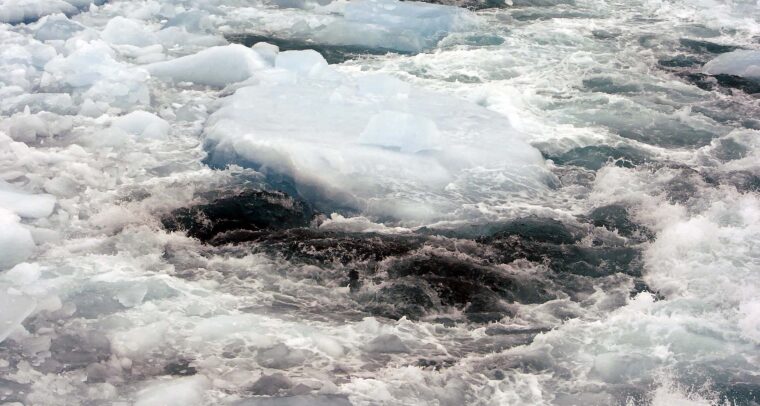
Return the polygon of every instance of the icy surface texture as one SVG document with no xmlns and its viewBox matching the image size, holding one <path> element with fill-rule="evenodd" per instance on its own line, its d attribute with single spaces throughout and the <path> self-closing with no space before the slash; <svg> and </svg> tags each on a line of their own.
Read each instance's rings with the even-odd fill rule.
<svg viewBox="0 0 760 406">
<path fill-rule="evenodd" d="M 44 16 L 61 13 L 68 15 L 72 15 L 94 4 L 102 4 L 107 0 L 5 0 L 0 6 L 0 22 L 12 24 L 29 23 L 36 21 Z"/>
<path fill-rule="evenodd" d="M 266 62 L 256 51 L 240 45 L 235 44 L 207 49 L 195 54 L 172 60 L 148 65 L 146 68 L 152 75 L 177 81 L 184 81 L 211 86 L 220 87 L 247 79 L 255 72 L 267 66 Z"/>
<path fill-rule="evenodd" d="M 478 13 L 446 5 L 388 1 L 113 0 L 106 2 L 0 1 L 0 16 L 22 20 L 0 25 L 0 403 L 31 405 L 547 405 L 758 405 L 760 184 L 759 85 L 752 72 L 760 28 L 757 1 L 515 0 Z M 442 1 L 467 6 L 488 2 Z M 247 45 L 230 45 L 237 34 Z"/>
<path fill-rule="evenodd" d="M 723 54 L 708 62 L 704 67 L 704 71 L 709 74 L 725 74 L 738 76 L 760 81 L 760 51 L 743 50 L 739 50 Z"/>
<path fill-rule="evenodd" d="M 276 2 L 282 9 L 276 12 L 265 14 L 252 10 L 244 10 L 238 15 L 229 16 L 228 26 L 236 31 L 252 31 L 289 39 L 306 40 L 316 44 L 350 46 L 407 53 L 415 53 L 430 49 L 442 39 L 452 33 L 471 30 L 479 24 L 478 18 L 472 13 L 456 7 L 416 2 L 401 2 L 393 0 L 369 0 L 347 1 L 340 0 L 321 5 L 315 2 L 308 1 L 301 4 L 292 4 L 288 2 Z"/>
<path fill-rule="evenodd" d="M 328 201 L 328 206 L 349 208 L 369 215 L 415 221 L 435 219 L 472 200 L 503 197 L 511 193 L 527 193 L 544 190 L 549 176 L 539 152 L 525 143 L 507 120 L 479 106 L 444 95 L 420 89 L 387 75 L 350 76 L 336 72 L 314 51 L 285 51 L 276 56 L 275 69 L 262 70 L 253 76 L 254 85 L 243 86 L 223 101 L 222 107 L 211 116 L 205 130 L 210 164 L 221 167 L 230 164 L 237 164 L 291 179 L 296 190 L 303 194 Z M 494 175 L 483 179 L 484 172 Z"/>
</svg>

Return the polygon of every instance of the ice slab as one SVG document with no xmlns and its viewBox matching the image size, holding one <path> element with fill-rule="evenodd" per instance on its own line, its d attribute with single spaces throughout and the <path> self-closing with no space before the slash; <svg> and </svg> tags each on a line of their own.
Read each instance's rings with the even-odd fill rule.
<svg viewBox="0 0 760 406">
<path fill-rule="evenodd" d="M 0 6 L 0 22 L 14 24 L 33 22 L 46 15 L 59 13 L 72 14 L 77 11 L 76 7 L 66 1 L 60 0 L 6 0 Z"/>
<path fill-rule="evenodd" d="M 24 295 L 7 292 L 4 287 L 0 293 L 0 342 L 2 342 L 16 329 L 21 325 L 21 322 L 25 319 L 34 311 L 36 304 L 35 300 Z"/>
<path fill-rule="evenodd" d="M 406 220 L 420 220 L 434 218 L 467 204 L 517 193 L 540 190 L 546 187 L 547 173 L 540 153 L 525 142 L 505 117 L 472 103 L 414 87 L 390 76 L 378 75 L 355 77 L 339 74 L 323 63 L 316 63 L 313 54 L 291 51 L 278 54 L 275 69 L 266 69 L 255 74 L 251 80 L 260 84 L 243 87 L 222 102 L 221 108 L 211 116 L 205 129 L 209 163 L 213 166 L 239 164 L 291 181 L 299 194 L 316 202 L 327 202 L 328 209 L 341 208 L 381 217 L 386 216 Z M 279 62 L 286 54 L 288 63 Z"/>
<path fill-rule="evenodd" d="M 267 62 L 256 51 L 237 44 L 213 47 L 191 55 L 168 61 L 147 65 L 146 69 L 154 76 L 179 82 L 191 82 L 204 85 L 220 87 L 247 79 L 255 72 L 268 66 Z"/>
<path fill-rule="evenodd" d="M 54 196 L 47 194 L 32 194 L 26 193 L 5 182 L 0 181 L 0 208 L 8 210 L 19 216 L 26 218 L 41 218 L 49 216 L 53 211 L 56 201 Z"/>
<path fill-rule="evenodd" d="M 48 15 L 62 13 L 68 15 L 74 14 L 90 4 L 102 4 L 105 0 L 22 0 L 4 0 L 0 6 L 0 22 L 12 24 L 29 23 L 36 21 L 42 17 Z"/>
<path fill-rule="evenodd" d="M 704 72 L 711 75 L 724 74 L 732 75 L 760 81 L 760 51 L 756 50 L 737 50 L 735 51 L 722 54 L 705 64 L 703 68 Z"/>
<path fill-rule="evenodd" d="M 34 36 L 38 41 L 61 40 L 66 40 L 70 38 L 75 34 L 85 29 L 81 24 L 72 21 L 63 15 L 52 15 L 42 18 L 34 27 L 35 31 Z"/>
<path fill-rule="evenodd" d="M 442 39 L 452 32 L 466 31 L 478 25 L 478 18 L 467 10 L 456 7 L 418 2 L 405 2 L 394 0 L 354 0 L 349 2 L 342 1 L 328 2 L 324 6 L 313 2 L 305 2 L 298 4 L 292 1 L 276 2 L 283 9 L 280 14 L 228 16 L 230 23 L 238 32 L 249 31 L 272 34 L 282 39 L 304 41 L 322 45 L 347 46 L 406 53 L 415 53 L 432 48 Z M 309 10 L 307 12 L 296 10 L 300 8 Z"/>
<path fill-rule="evenodd" d="M 86 42 L 78 41 L 76 50 L 65 56 L 59 55 L 46 64 L 44 68 L 45 72 L 41 80 L 41 84 L 44 88 L 62 91 L 70 91 L 84 99 L 108 103 L 114 107 L 125 108 L 130 108 L 136 105 L 144 105 L 149 103 L 150 95 L 145 82 L 148 77 L 148 73 L 142 69 L 117 61 L 113 50 L 104 41 L 94 41 Z"/>
<path fill-rule="evenodd" d="M 110 20 L 101 34 L 101 38 L 107 42 L 116 45 L 130 45 L 139 47 L 143 47 L 155 44 L 156 40 L 155 36 L 146 29 L 140 21 L 117 16 Z"/>
<path fill-rule="evenodd" d="M 138 396 L 134 406 L 186 406 L 199 405 L 203 404 L 203 394 L 209 388 L 210 384 L 209 380 L 205 376 L 198 375 L 194 376 L 174 379 L 167 381 L 156 381 L 138 393 Z"/>
<path fill-rule="evenodd" d="M 143 111 L 135 111 L 126 115 L 117 118 L 113 121 L 112 126 L 133 135 L 136 135 L 148 138 L 154 138 L 158 139 L 166 137 L 170 129 L 169 123 L 163 119 L 151 113 Z"/>
</svg>

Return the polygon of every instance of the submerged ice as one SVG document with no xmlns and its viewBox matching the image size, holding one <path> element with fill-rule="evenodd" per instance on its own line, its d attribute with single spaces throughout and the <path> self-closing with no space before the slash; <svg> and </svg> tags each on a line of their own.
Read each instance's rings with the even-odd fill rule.
<svg viewBox="0 0 760 406">
<path fill-rule="evenodd" d="M 514 1 L 476 12 L 448 5 L 388 0 L 49 1 L 11 0 L 0 3 L 0 302 L 0 404 L 257 405 L 665 405 L 678 404 L 751 405 L 759 403 L 760 271 L 760 158 L 757 57 L 760 14 L 754 2 L 674 1 Z M 442 1 L 476 9 L 490 2 Z"/>
</svg>

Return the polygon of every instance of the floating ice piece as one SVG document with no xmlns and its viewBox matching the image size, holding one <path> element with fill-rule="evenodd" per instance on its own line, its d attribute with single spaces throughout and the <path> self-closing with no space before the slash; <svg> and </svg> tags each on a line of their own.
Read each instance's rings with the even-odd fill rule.
<svg viewBox="0 0 760 406">
<path fill-rule="evenodd" d="M 18 216 L 4 209 L 0 208 L 0 240 L 0 270 L 9 268 L 19 263 L 24 261 L 31 256 L 35 245 L 31 232 L 21 225 Z"/>
<path fill-rule="evenodd" d="M 45 72 L 40 83 L 46 88 L 71 87 L 85 99 L 107 102 L 115 107 L 128 108 L 138 104 L 148 104 L 150 99 L 149 92 L 145 83 L 148 77 L 147 72 L 141 69 L 115 60 L 113 50 L 103 41 L 79 42 L 76 50 L 66 57 L 58 56 L 45 65 Z"/>
<path fill-rule="evenodd" d="M 276 67 L 288 70 L 308 76 L 312 76 L 328 66 L 327 62 L 318 52 L 311 50 L 304 50 L 302 51 L 290 51 L 282 52 L 276 55 L 275 62 Z M 257 49 L 261 49 L 261 47 L 257 47 Z"/>
<path fill-rule="evenodd" d="M 164 342 L 166 333 L 168 329 L 168 324 L 164 322 L 157 322 L 146 326 L 136 327 L 128 331 L 117 333 L 111 339 L 113 353 L 135 359 L 136 358 L 146 357 Z"/>
<path fill-rule="evenodd" d="M 49 216 L 53 211 L 56 201 L 54 196 L 47 194 L 31 194 L 20 191 L 13 186 L 0 180 L 0 208 L 5 209 L 18 215 L 25 218 L 41 218 Z"/>
<path fill-rule="evenodd" d="M 35 27 L 34 38 L 40 41 L 57 40 L 66 40 L 70 38 L 76 33 L 84 30 L 84 27 L 80 24 L 70 20 L 64 15 L 53 15 L 45 17 L 36 24 Z"/>
<path fill-rule="evenodd" d="M 725 74 L 737 76 L 760 81 L 760 50 L 738 50 L 722 54 L 705 64 L 702 70 L 707 74 L 713 75 L 720 74 Z"/>
<path fill-rule="evenodd" d="M 4 280 L 13 286 L 19 286 L 28 285 L 38 280 L 41 274 L 41 265 L 34 263 L 20 263 L 15 266 L 4 273 L 0 274 L 0 280 Z"/>
<path fill-rule="evenodd" d="M 289 40 L 306 41 L 322 45 L 343 46 L 352 47 L 359 51 L 363 48 L 367 51 L 394 51 L 408 53 L 414 53 L 433 48 L 442 39 L 451 33 L 470 30 L 479 24 L 476 15 L 462 8 L 411 1 L 385 0 L 355 0 L 344 2 L 328 2 L 322 7 L 313 2 L 307 1 L 302 2 L 286 0 L 276 2 L 283 8 L 301 8 L 308 9 L 308 13 L 293 10 L 283 11 L 283 15 L 278 18 L 255 20 L 255 25 L 250 28 L 259 32 L 273 33 L 279 38 Z M 233 25 L 240 26 L 239 30 L 247 30 L 246 26 L 253 24 L 246 20 Z M 236 16 L 228 16 L 234 20 Z"/>
<path fill-rule="evenodd" d="M 404 2 L 393 0 L 360 0 L 347 3 L 344 12 L 345 20 L 324 28 L 320 36 L 335 44 L 354 44 L 395 49 L 401 51 L 417 52 L 433 46 L 448 33 L 474 25 L 474 17 L 467 11 L 459 8 L 418 2 Z"/>
<path fill-rule="evenodd" d="M 0 6 L 0 23 L 18 24 L 21 23 L 30 23 L 36 21 L 42 17 L 48 15 L 62 13 L 67 15 L 71 15 L 92 4 L 103 4 L 105 0 L 4 0 Z"/>
<path fill-rule="evenodd" d="M 377 75 L 356 79 L 333 72 L 326 81 L 303 73 L 302 65 L 293 61 L 287 65 L 295 75 L 274 75 L 272 70 L 257 73 L 254 78 L 263 78 L 260 85 L 243 87 L 223 101 L 221 108 L 208 119 L 206 130 L 207 161 L 213 166 L 237 164 L 289 179 L 298 193 L 315 203 L 324 211 L 357 211 L 373 216 L 413 221 L 425 221 L 455 210 L 465 204 L 544 189 L 549 176 L 539 152 L 522 140 L 506 118 L 470 102 L 416 88 L 389 76 Z"/>
<path fill-rule="evenodd" d="M 0 129 L 5 130 L 11 138 L 17 141 L 29 143 L 35 142 L 40 137 L 52 137 L 70 130 L 73 126 L 73 121 L 71 117 L 58 115 L 53 113 L 43 112 L 31 114 L 27 108 L 24 113 L 19 113 L 0 123 Z"/>
<path fill-rule="evenodd" d="M 210 386 L 210 382 L 205 376 L 199 375 L 173 379 L 168 381 L 162 380 L 156 381 L 144 389 L 138 392 L 135 406 L 190 406 L 203 404 L 203 397 L 204 393 Z"/>
<path fill-rule="evenodd" d="M 14 24 L 33 22 L 46 15 L 59 13 L 74 14 L 78 9 L 68 2 L 61 0 L 4 0 L 0 7 L 0 22 Z"/>
<path fill-rule="evenodd" d="M 408 346 L 397 336 L 393 334 L 383 334 L 370 341 L 365 347 L 366 351 L 373 353 L 404 353 L 409 352 Z"/>
<path fill-rule="evenodd" d="M 135 20 L 129 19 L 119 16 L 111 19 L 106 26 L 101 34 L 101 38 L 107 42 L 116 45 L 130 45 L 140 47 L 152 45 L 156 43 L 156 39 L 154 35 L 146 30 L 142 23 Z"/>
<path fill-rule="evenodd" d="M 153 75 L 161 78 L 195 83 L 204 85 L 220 87 L 247 79 L 255 72 L 270 65 L 254 50 L 237 44 L 213 47 L 194 54 L 169 61 L 154 63 L 146 66 L 147 70 Z"/>
<path fill-rule="evenodd" d="M 124 116 L 119 117 L 114 120 L 112 126 L 122 130 L 129 134 L 136 135 L 148 138 L 162 138 L 166 137 L 170 129 L 169 123 L 163 119 L 151 113 L 143 111 L 135 111 Z"/>
<path fill-rule="evenodd" d="M 19 294 L 8 292 L 4 288 L 0 293 L 0 342 L 2 342 L 16 329 L 20 326 L 22 321 L 25 319 L 34 311 L 36 304 L 35 300 L 27 296 Z M 4 238 L 0 235 L 0 241 Z M 0 250 L 2 250 L 2 245 L 0 245 Z"/>
</svg>

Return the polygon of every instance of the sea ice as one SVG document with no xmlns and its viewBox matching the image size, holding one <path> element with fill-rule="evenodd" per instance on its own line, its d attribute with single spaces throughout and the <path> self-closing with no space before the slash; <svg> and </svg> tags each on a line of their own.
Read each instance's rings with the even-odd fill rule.
<svg viewBox="0 0 760 406">
<path fill-rule="evenodd" d="M 136 135 L 147 138 L 153 138 L 158 139 L 166 137 L 170 129 L 169 123 L 163 119 L 151 113 L 143 111 L 135 111 L 126 115 L 116 118 L 113 122 L 112 126 L 132 135 Z"/>
<path fill-rule="evenodd" d="M 0 342 L 4 341 L 12 332 L 20 326 L 22 321 L 34 311 L 36 304 L 35 300 L 24 295 L 6 291 L 7 288 L 0 286 L 1 289 L 0 294 Z"/>
<path fill-rule="evenodd" d="M 54 196 L 47 194 L 30 194 L 20 191 L 12 185 L 0 180 L 0 208 L 8 210 L 23 218 L 41 218 L 49 216 L 53 211 L 56 201 Z"/>
<path fill-rule="evenodd" d="M 510 193 L 544 188 L 547 174 L 540 153 L 523 141 L 506 118 L 477 105 L 451 97 L 419 89 L 387 75 L 355 77 L 334 72 L 312 52 L 282 52 L 277 57 L 277 69 L 267 69 L 253 74 L 259 85 L 244 86 L 222 101 L 221 108 L 209 118 L 205 131 L 210 164 L 220 166 L 233 163 L 251 167 L 266 173 L 283 175 L 292 180 L 298 192 L 317 201 L 328 201 L 326 209 L 339 207 L 362 211 L 374 216 L 390 216 L 405 220 L 430 219 L 465 202 Z M 477 175 L 487 170 L 495 176 L 484 177 Z M 498 185 L 484 183 L 498 178 Z"/>
<path fill-rule="evenodd" d="M 25 260 L 31 256 L 35 247 L 35 243 L 29 230 L 20 224 L 20 218 L 12 212 L 4 208 L 0 207 L 0 239 L 0 270 L 8 269 Z"/>
<path fill-rule="evenodd" d="M 33 22 L 43 16 L 57 13 L 74 14 L 78 9 L 68 2 L 61 0 L 4 0 L 0 7 L 0 22 L 13 24 Z"/>
<path fill-rule="evenodd" d="M 268 66 L 267 62 L 254 50 L 238 44 L 223 46 L 213 47 L 191 55 L 168 61 L 153 63 L 145 67 L 154 76 L 180 82 L 185 81 L 204 85 L 220 87 L 247 79 L 255 72 Z"/>
<path fill-rule="evenodd" d="M 321 5 L 316 2 L 304 1 L 280 1 L 274 2 L 282 8 L 276 17 L 261 18 L 260 14 L 250 16 L 245 13 L 241 16 L 229 15 L 228 21 L 231 25 L 240 26 L 237 30 L 247 30 L 251 29 L 261 32 L 272 32 L 282 38 L 323 44 L 412 53 L 420 52 L 433 47 L 442 39 L 452 33 L 469 30 L 477 26 L 478 22 L 476 15 L 462 8 L 413 1 L 381 0 L 354 0 L 352 1 L 328 1 Z M 297 9 L 309 10 L 305 12 Z"/>
<path fill-rule="evenodd" d="M 85 29 L 82 25 L 71 20 L 64 15 L 52 15 L 44 17 L 34 25 L 35 32 L 34 37 L 39 41 L 62 40 L 67 40 L 77 33 Z"/>
<path fill-rule="evenodd" d="M 711 75 L 721 74 L 725 74 L 744 77 L 746 78 L 760 81 L 760 51 L 756 50 L 738 50 L 722 54 L 705 64 L 703 68 L 704 72 Z"/>
<path fill-rule="evenodd" d="M 195 376 L 172 379 L 173 380 L 159 380 L 152 383 L 149 386 L 138 392 L 135 406 L 190 406 L 202 404 L 204 392 L 210 387 L 210 383 L 208 379 L 200 374 Z"/>
<path fill-rule="evenodd" d="M 38 138 L 48 138 L 53 137 L 68 131 L 73 127 L 73 121 L 71 117 L 67 116 L 63 116 L 48 112 L 40 112 L 35 114 L 31 114 L 29 109 L 22 113 L 18 113 L 0 123 L 0 130 L 4 130 L 13 140 L 28 143 L 32 143 L 38 140 Z"/>
<path fill-rule="evenodd" d="M 143 47 L 155 44 L 156 40 L 155 36 L 144 28 L 142 23 L 136 20 L 129 19 L 118 16 L 110 20 L 101 34 L 101 38 L 110 44 L 119 45 L 130 45 L 139 47 Z"/>
<path fill-rule="evenodd" d="M 45 72 L 41 80 L 41 85 L 46 88 L 60 90 L 72 89 L 77 93 L 81 93 L 81 98 L 105 102 L 119 108 L 128 108 L 142 104 L 148 104 L 150 100 L 150 95 L 145 83 L 148 77 L 147 72 L 116 60 L 114 52 L 107 44 L 101 41 L 84 42 L 77 39 L 76 49 L 67 56 L 59 55 L 46 64 L 44 68 Z"/>
</svg>

